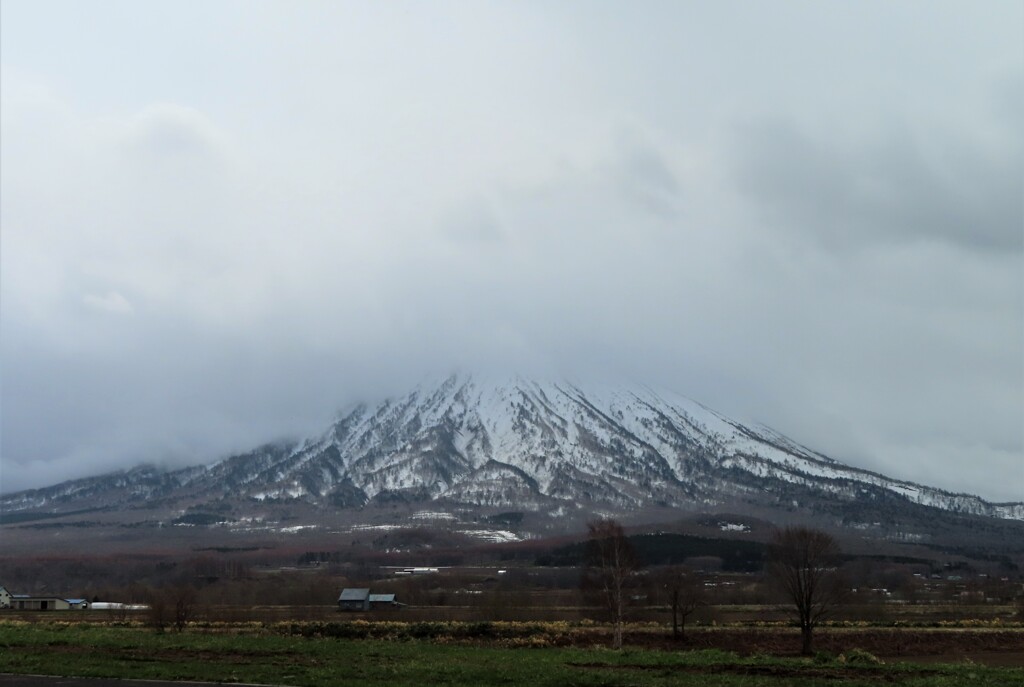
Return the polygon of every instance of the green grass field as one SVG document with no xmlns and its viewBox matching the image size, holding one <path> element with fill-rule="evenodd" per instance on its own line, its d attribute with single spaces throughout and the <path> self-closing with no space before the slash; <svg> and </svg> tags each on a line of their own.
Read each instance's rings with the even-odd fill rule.
<svg viewBox="0 0 1024 687">
<path fill-rule="evenodd" d="M 416 686 L 447 685 L 595 685 L 702 685 L 732 687 L 747 685 L 869 685 L 890 684 L 932 686 L 974 685 L 1007 687 L 1024 685 L 1024 669 L 955 665 L 876 664 L 869 655 L 851 652 L 849 656 L 803 659 L 762 656 L 742 657 L 718 650 L 678 651 L 627 649 L 617 652 L 602 648 L 502 646 L 448 640 L 443 638 L 388 640 L 295 636 L 256 626 L 176 633 L 157 633 L 144 628 L 58 623 L 0 622 L 0 672 L 96 677 L 185 680 L 333 687 L 344 685 Z"/>
</svg>

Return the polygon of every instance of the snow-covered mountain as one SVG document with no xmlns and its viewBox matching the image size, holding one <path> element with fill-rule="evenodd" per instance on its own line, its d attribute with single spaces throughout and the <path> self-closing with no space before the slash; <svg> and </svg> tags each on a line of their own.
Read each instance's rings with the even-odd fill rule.
<svg viewBox="0 0 1024 687">
<path fill-rule="evenodd" d="M 742 425 L 680 395 L 644 387 L 585 386 L 567 382 L 541 382 L 516 377 L 501 379 L 455 375 L 434 384 L 424 384 L 403 398 L 350 408 L 321 436 L 301 442 L 268 445 L 208 466 L 168 472 L 145 468 L 4 496 L 0 505 L 5 512 L 85 503 L 123 504 L 188 495 L 191 499 L 307 502 L 325 508 L 352 508 L 374 503 L 431 501 L 472 506 L 556 511 L 560 504 L 625 511 L 655 506 L 707 508 L 726 503 L 749 502 L 771 507 L 799 507 L 809 501 L 853 506 L 864 503 L 929 506 L 957 513 L 1024 520 L 1024 503 L 993 504 L 971 495 L 951 493 L 848 466 L 803 446 L 765 427 Z"/>
</svg>

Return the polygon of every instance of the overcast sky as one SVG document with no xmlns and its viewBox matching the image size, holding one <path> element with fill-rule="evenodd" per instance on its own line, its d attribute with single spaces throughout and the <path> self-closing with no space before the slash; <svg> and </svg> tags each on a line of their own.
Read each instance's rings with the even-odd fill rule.
<svg viewBox="0 0 1024 687">
<path fill-rule="evenodd" d="M 0 490 L 8 492 L 149 461 L 175 466 L 207 462 L 277 437 L 317 434 L 346 403 L 404 392 L 424 376 L 458 368 L 625 379 L 668 387 L 739 419 L 760 421 L 843 462 L 994 500 L 1024 500 L 1024 2 L 387 2 L 60 2 L 4 0 L 0 8 Z"/>
</svg>

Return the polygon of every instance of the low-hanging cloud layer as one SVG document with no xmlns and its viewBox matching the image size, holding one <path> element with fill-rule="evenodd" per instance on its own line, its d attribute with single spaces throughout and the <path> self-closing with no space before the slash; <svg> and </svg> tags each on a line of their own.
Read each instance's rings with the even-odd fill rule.
<svg viewBox="0 0 1024 687">
<path fill-rule="evenodd" d="M 673 388 L 730 415 L 763 422 L 843 462 L 995 500 L 1024 500 L 1024 11 L 1019 4 L 911 3 L 653 3 L 634 9 L 615 3 L 56 3 L 10 0 L 1 5 L 0 191 L 0 490 L 8 492 L 143 463 L 200 464 L 273 438 L 317 433 L 349 402 L 401 393 L 426 375 L 459 368 L 636 380 Z"/>
</svg>

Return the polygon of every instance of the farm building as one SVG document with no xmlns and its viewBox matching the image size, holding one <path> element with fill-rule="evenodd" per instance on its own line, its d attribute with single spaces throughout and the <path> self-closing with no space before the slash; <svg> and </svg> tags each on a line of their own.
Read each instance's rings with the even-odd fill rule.
<svg viewBox="0 0 1024 687">
<path fill-rule="evenodd" d="M 91 610 L 132 611 L 141 611 L 150 609 L 149 604 L 136 604 L 117 602 L 100 602 L 94 601 L 91 605 Z"/>
<path fill-rule="evenodd" d="M 369 589 L 363 588 L 344 588 L 338 599 L 339 609 L 349 611 L 366 611 L 381 608 L 392 608 L 402 606 L 396 600 L 396 594 L 371 594 Z"/>
<path fill-rule="evenodd" d="M 395 598 L 396 594 L 370 594 L 368 598 L 370 609 L 396 607 L 400 605 Z"/>
<path fill-rule="evenodd" d="M 435 574 L 439 572 L 439 568 L 425 567 L 408 567 L 394 572 L 395 576 L 416 575 L 420 575 Z"/>
<path fill-rule="evenodd" d="M 367 611 L 370 607 L 370 590 L 367 588 L 346 588 L 342 590 L 337 602 L 341 610 L 354 611 Z"/>
<path fill-rule="evenodd" d="M 89 607 L 88 600 L 79 598 L 67 598 L 21 594 L 13 594 L 0 585 L 0 609 L 25 610 L 83 610 Z"/>
<path fill-rule="evenodd" d="M 68 599 L 57 597 L 13 594 L 11 598 L 10 607 L 15 610 L 38 610 L 42 611 L 53 610 L 84 610 L 88 608 L 88 600 L 79 598 Z"/>
</svg>

